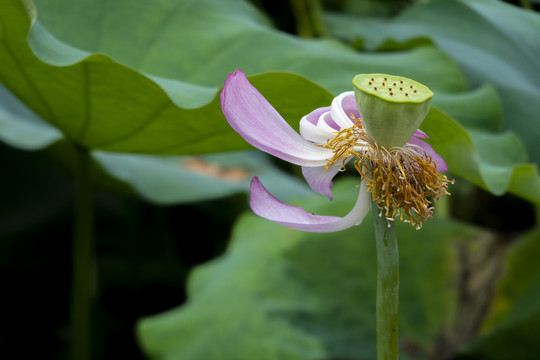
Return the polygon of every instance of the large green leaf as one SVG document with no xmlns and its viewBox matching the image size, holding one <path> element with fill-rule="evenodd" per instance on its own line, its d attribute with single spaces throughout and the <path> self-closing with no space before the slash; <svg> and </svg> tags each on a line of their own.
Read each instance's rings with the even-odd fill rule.
<svg viewBox="0 0 540 360">
<path fill-rule="evenodd" d="M 286 174 L 274 166 L 265 155 L 254 151 L 195 156 L 158 156 L 110 153 L 97 151 L 92 154 L 97 161 L 110 175 L 131 185 L 143 197 L 153 202 L 163 204 L 173 204 L 219 198 L 227 195 L 249 191 L 249 183 L 254 176 L 258 176 L 269 184 L 269 188 L 278 196 L 285 198 L 308 194 L 312 192 L 305 182 Z"/>
<path fill-rule="evenodd" d="M 527 155 L 520 140 L 512 133 L 491 133 L 483 131 L 472 130 L 468 131 L 455 120 L 440 110 L 432 108 L 421 127 L 430 137 L 429 141 L 437 152 L 443 156 L 452 172 L 489 191 L 496 195 L 500 195 L 508 191 L 532 202 L 540 203 L 540 179 L 536 165 L 526 163 Z"/>
<path fill-rule="evenodd" d="M 256 175 L 265 180 L 276 194 L 284 198 L 312 192 L 306 184 L 286 174 L 271 163 L 266 156 L 257 152 L 224 153 L 213 155 L 203 155 L 195 157 L 185 156 L 165 156 L 109 153 L 95 150 L 92 154 L 95 166 L 93 170 L 94 180 L 98 188 L 124 193 L 137 193 L 144 198 L 154 203 L 165 204 L 181 203 L 211 199 L 248 191 L 251 178 Z M 2 101 L 0 108 L 0 139 L 9 145 L 27 150 L 39 150 L 47 147 L 47 156 L 56 158 L 56 162 L 71 171 L 75 168 L 73 147 L 64 140 L 61 132 L 38 117 L 0 84 L 0 97 Z"/>
<path fill-rule="evenodd" d="M 26 38 L 32 19 L 21 1 L 11 0 L 0 4 L 0 21 L 2 25 L 0 48 L 0 80 L 38 115 L 62 131 L 72 140 L 86 147 L 126 152 L 167 153 L 206 153 L 240 149 L 249 147 L 228 125 L 221 112 L 216 90 L 168 79 L 150 78 L 101 54 L 85 54 L 59 42 L 36 23 L 29 36 L 35 49 L 48 63 L 37 58 L 27 45 Z M 262 75 L 255 81 L 263 92 L 266 87 L 272 92 L 275 87 L 295 95 L 295 107 L 289 110 L 295 113 L 306 113 L 316 107 L 326 105 L 331 97 L 329 93 L 300 76 L 289 74 L 283 74 L 274 76 Z M 290 97 L 281 96 L 273 104 L 279 109 L 280 102 L 290 107 Z M 202 106 L 200 98 L 193 104 L 194 91 L 202 100 L 211 102 L 199 108 L 191 109 L 195 105 Z M 284 108 L 284 117 L 289 112 Z"/>
<path fill-rule="evenodd" d="M 245 0 L 168 0 L 156 2 L 141 0 L 118 0 L 113 3 L 106 0 L 81 0 L 76 3 L 66 0 L 43 0 L 38 3 L 40 20 L 53 35 L 71 45 L 90 52 L 99 52 L 108 54 L 118 61 L 140 71 L 165 78 L 171 78 L 201 85 L 218 87 L 222 85 L 226 75 L 236 68 L 252 74 L 273 70 L 285 70 L 303 75 L 335 93 L 352 89 L 351 79 L 359 72 L 376 72 L 399 73 L 427 84 L 436 90 L 463 91 L 465 87 L 464 79 L 453 62 L 449 58 L 433 48 L 427 48 L 392 54 L 358 53 L 333 40 L 307 40 L 284 34 L 269 27 L 268 22 Z M 69 12 L 69 20 L 65 20 L 65 12 Z"/>
<path fill-rule="evenodd" d="M 500 121 L 498 98 L 489 87 L 478 88 L 475 92 L 464 93 L 465 83 L 453 63 L 432 48 L 423 47 L 413 51 L 387 54 L 358 54 L 334 42 L 301 40 L 272 30 L 251 7 L 240 1 L 200 1 L 130 2 L 138 11 L 126 17 L 124 7 L 93 1 L 82 1 L 69 5 L 59 0 L 40 2 L 40 13 L 45 24 L 59 38 L 85 50 L 78 50 L 55 38 L 37 21 L 29 33 L 30 50 L 25 38 L 29 25 L 28 15 L 19 2 L 13 0 L 0 5 L 4 7 L 1 55 L 10 66 L 0 69 L 0 79 L 40 116 L 59 128 L 71 139 L 87 147 L 123 152 L 170 153 L 205 153 L 249 148 L 247 144 L 229 128 L 221 113 L 216 93 L 226 74 L 234 67 L 241 67 L 249 73 L 271 68 L 292 70 L 306 75 L 336 92 L 347 89 L 351 78 L 359 70 L 397 72 L 425 82 L 437 92 L 435 103 L 473 129 L 496 130 Z M 453 172 L 497 194 L 510 190 L 533 201 L 538 199 L 538 178 L 534 167 L 524 164 L 525 158 L 519 145 L 512 136 L 471 136 L 452 119 L 441 122 L 447 127 L 431 122 L 430 133 L 433 145 L 449 160 Z M 287 73 L 274 73 L 249 77 L 252 82 L 296 129 L 299 117 L 316 107 L 330 104 L 331 94 L 303 77 Z M 447 143 L 446 131 L 461 134 L 461 141 L 469 142 L 467 151 Z M 219 61 L 215 61 L 215 38 L 222 44 L 232 44 L 233 52 L 220 47 Z M 92 54 L 85 51 L 100 51 L 125 62 L 131 69 L 101 54 Z M 491 148 L 505 148 L 496 156 L 490 156 Z M 153 51 L 169 46 L 161 58 Z M 144 76 L 136 67 L 153 74 Z M 135 41 L 145 45 L 127 47 Z"/>
<path fill-rule="evenodd" d="M 506 264 L 506 272 L 500 283 L 496 293 L 491 311 L 483 327 L 481 337 L 466 348 L 464 352 L 488 359 L 498 360 L 509 359 L 537 359 L 540 353 L 540 345 L 538 341 L 540 334 L 540 269 L 537 265 L 537 257 L 540 252 L 540 231 L 536 229 L 519 240 L 517 246 L 513 248 Z"/>
<path fill-rule="evenodd" d="M 0 19 L 2 25 L 0 59 L 4 65 L 0 71 L 0 80 L 40 116 L 64 132 L 68 137 L 86 147 L 111 151 L 178 154 L 212 152 L 244 149 L 248 146 L 229 128 L 222 115 L 216 93 L 228 73 L 235 68 L 240 68 L 251 74 L 272 69 L 293 71 L 310 77 L 335 92 L 351 88 L 350 81 L 358 71 L 375 71 L 398 72 L 426 82 L 436 88 L 448 91 L 464 90 L 463 78 L 450 60 L 431 47 L 398 54 L 359 54 L 333 41 L 313 41 L 301 40 L 272 30 L 250 6 L 241 1 L 191 1 L 171 0 L 162 2 L 132 1 L 110 3 L 106 1 L 82 1 L 78 2 L 44 1 L 39 3 L 39 13 L 47 28 L 51 28 L 57 39 L 39 22 L 35 22 L 31 4 L 26 1 L 10 0 L 1 4 Z M 314 108 L 328 104 L 328 94 L 318 86 L 292 74 L 284 74 L 279 77 L 262 75 L 256 82 L 260 91 L 279 94 L 271 103 L 286 117 L 291 112 L 296 119 Z"/>
<path fill-rule="evenodd" d="M 46 123 L 37 116 L 22 103 L 0 83 L 0 140 L 12 146 L 27 150 L 36 150 L 46 147 L 63 138 L 62 132 Z"/>
<path fill-rule="evenodd" d="M 223 258 L 198 268 L 192 275 L 189 285 L 190 298 L 187 304 L 163 314 L 142 320 L 139 327 L 140 338 L 144 349 L 152 359 L 284 359 L 328 359 L 332 358 L 371 359 L 375 358 L 375 287 L 376 271 L 373 229 L 369 215 L 360 226 L 334 234 L 312 234 L 292 230 L 252 215 L 245 215 L 236 225 L 231 246 Z M 478 233 L 474 229 L 448 221 L 435 220 L 427 222 L 420 232 L 405 224 L 399 226 L 401 277 L 400 323 L 403 342 L 402 357 L 409 358 L 406 348 L 420 348 L 429 354 L 438 333 L 451 316 L 455 294 L 450 285 L 453 277 L 454 260 L 449 247 L 449 239 L 468 238 Z M 352 206 L 357 189 L 355 180 L 337 182 L 335 189 L 336 200 L 331 202 L 321 197 L 312 197 L 301 202 L 305 208 L 322 214 L 342 214 Z"/>
<path fill-rule="evenodd" d="M 388 45 L 390 40 L 408 42 L 420 38 L 428 38 L 457 62 L 463 70 L 470 84 L 475 87 L 488 81 L 497 88 L 501 95 L 505 119 L 505 128 L 514 130 L 525 142 L 534 162 L 540 165 L 540 149 L 537 145 L 537 140 L 540 135 L 540 115 L 536 109 L 536 104 L 540 95 L 540 42 L 537 37 L 540 32 L 540 13 L 524 10 L 497 0 L 461 0 L 451 1 L 440 0 L 419 3 L 391 20 L 367 18 L 337 14 L 328 15 L 329 26 L 334 35 L 352 42 L 357 41 L 360 36 L 365 46 L 372 49 Z"/>
</svg>

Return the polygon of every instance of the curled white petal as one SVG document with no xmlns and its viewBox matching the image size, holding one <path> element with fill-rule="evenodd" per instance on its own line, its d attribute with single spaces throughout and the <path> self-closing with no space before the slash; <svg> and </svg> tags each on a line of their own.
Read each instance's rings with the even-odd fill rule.
<svg viewBox="0 0 540 360">
<path fill-rule="evenodd" d="M 349 128 L 353 125 L 353 121 L 347 111 L 344 107 L 344 101 L 348 101 L 351 97 L 354 98 L 354 94 L 353 90 L 348 92 L 345 92 L 341 94 L 334 98 L 331 104 L 331 110 L 332 119 L 339 125 L 341 129 Z"/>
<path fill-rule="evenodd" d="M 317 120 L 316 124 L 308 120 L 307 116 L 303 117 L 300 122 L 300 133 L 302 137 L 317 144 L 324 144 L 335 136 L 335 130 L 328 126 L 324 118 L 325 116 L 329 115 L 329 111 L 328 111 L 321 114 Z"/>
</svg>

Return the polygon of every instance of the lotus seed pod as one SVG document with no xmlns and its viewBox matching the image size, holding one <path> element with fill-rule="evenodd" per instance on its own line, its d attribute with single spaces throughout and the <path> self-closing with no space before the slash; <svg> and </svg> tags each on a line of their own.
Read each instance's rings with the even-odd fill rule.
<svg viewBox="0 0 540 360">
<path fill-rule="evenodd" d="M 427 87 L 413 80 L 397 76 L 382 74 L 361 74 L 354 77 L 353 82 L 356 100 L 366 133 L 374 139 L 377 144 L 388 149 L 403 146 L 411 138 L 426 116 L 429 111 L 433 94 Z"/>
</svg>

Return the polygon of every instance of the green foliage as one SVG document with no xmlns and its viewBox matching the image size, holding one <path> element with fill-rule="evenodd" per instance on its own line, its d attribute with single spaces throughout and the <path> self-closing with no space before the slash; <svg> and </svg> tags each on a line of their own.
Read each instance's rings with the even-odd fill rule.
<svg viewBox="0 0 540 360">
<path fill-rule="evenodd" d="M 537 35 L 540 31 L 540 17 L 537 13 L 512 6 L 501 1 L 491 0 L 461 0 L 453 1 L 438 0 L 426 2 L 419 2 L 392 19 L 385 19 L 336 14 L 332 14 L 327 17 L 329 29 L 334 35 L 350 42 L 356 42 L 360 36 L 366 49 L 374 49 L 387 46 L 388 42 L 409 42 L 415 39 L 428 39 L 457 62 L 472 86 L 479 86 L 486 83 L 494 85 L 500 93 L 505 118 L 504 127 L 515 131 L 525 143 L 534 162 L 540 165 L 540 149 L 537 145 L 537 139 L 540 134 L 540 116 L 534 106 L 540 94 L 540 43 Z"/>
<path fill-rule="evenodd" d="M 149 201 L 161 204 L 170 204 L 190 202 L 222 197 L 236 193 L 248 191 L 250 179 L 256 175 L 269 182 L 277 195 L 286 198 L 308 193 L 309 187 L 304 183 L 286 174 L 277 168 L 262 154 L 253 152 L 226 153 L 213 155 L 187 156 L 163 156 L 120 154 L 101 151 L 95 151 L 91 153 L 94 159 L 94 182 L 99 188 L 124 194 L 136 192 Z M 0 135 L 3 141 L 15 147 L 27 150 L 35 150 L 50 147 L 49 153 L 53 156 L 66 168 L 74 171 L 76 164 L 73 147 L 63 139 L 61 132 L 44 122 L 9 92 L 4 87 L 0 87 L 3 105 L 0 109 Z M 276 78 L 283 77 L 287 78 L 287 74 L 276 74 Z M 256 76 L 253 81 L 258 84 L 260 77 Z M 301 78 L 300 82 L 306 81 Z"/>
<path fill-rule="evenodd" d="M 87 148 L 124 152 L 172 154 L 193 154 L 245 149 L 247 145 L 228 125 L 221 112 L 217 90 L 168 79 L 150 78 L 142 73 L 119 63 L 108 56 L 97 53 L 87 54 L 61 42 L 50 35 L 44 27 L 37 24 L 33 26 L 29 35 L 33 49 L 41 58 L 35 56 L 26 41 L 26 34 L 32 21 L 22 4 L 13 1 L 2 4 L 2 20 L 5 30 L 0 60 L 7 65 L 0 70 L 0 77 L 5 85 L 16 94 L 39 116 L 61 130 L 71 140 Z M 272 76 L 264 75 L 256 81 L 264 92 L 265 87 L 283 86 L 293 94 L 299 94 L 295 98 L 299 103 L 306 102 L 300 109 L 311 109 L 325 105 L 330 96 L 318 86 L 306 84 L 307 80 L 292 74 L 281 74 L 277 83 Z M 280 99 L 284 99 L 285 106 L 289 105 L 287 99 L 279 97 L 274 104 L 279 110 Z M 224 76 L 214 81 L 221 84 L 224 80 Z"/>
<path fill-rule="evenodd" d="M 155 243 L 173 238 L 218 254 L 222 248 L 207 250 L 209 242 L 226 239 L 231 223 L 212 232 L 218 218 L 228 222 L 247 205 L 244 197 L 216 199 L 247 192 L 249 181 L 256 174 L 281 201 L 301 196 L 297 202 L 313 212 L 342 215 L 353 206 L 357 180 L 336 183 L 334 203 L 313 194 L 303 181 L 252 148 L 230 128 L 220 110 L 219 91 L 228 74 L 237 68 L 246 72 L 250 81 L 296 130 L 301 117 L 317 107 L 329 105 L 333 95 L 352 89 L 351 79 L 358 73 L 387 73 L 411 78 L 429 86 L 434 91 L 433 107 L 421 127 L 431 138 L 427 141 L 447 160 L 458 194 L 469 182 L 487 191 L 491 199 L 510 193 L 521 198 L 519 210 L 483 207 L 478 211 L 489 217 L 497 210 L 504 212 L 504 222 L 493 218 L 484 226 L 512 228 L 513 218 L 532 215 L 526 202 L 540 204 L 540 149 L 536 143 L 540 120 L 536 107 L 539 97 L 540 15 L 494 0 L 418 1 L 408 7 L 406 1 L 331 1 L 334 13 L 325 15 L 331 37 L 307 40 L 274 29 L 273 20 L 243 0 L 80 0 L 40 0 L 34 5 L 28 0 L 0 1 L 0 140 L 13 148 L 36 151 L 29 153 L 1 147 L 4 164 L 4 205 L 0 222 L 2 270 L 17 263 L 9 249 L 25 250 L 12 239 L 41 232 L 43 224 L 55 223 L 70 210 L 71 181 L 57 174 L 58 168 L 75 169 L 74 147 L 85 148 L 92 157 L 92 180 L 98 191 L 139 197 L 138 206 L 169 215 L 181 230 L 175 235 L 158 221 L 146 235 L 139 234 L 147 215 L 144 210 L 126 226 L 117 227 L 107 236 L 124 245 L 123 251 L 131 251 L 133 239 L 139 239 L 138 252 L 145 253 L 145 235 Z M 141 320 L 137 334 L 149 359 L 372 359 L 375 353 L 375 256 L 371 221 L 337 234 L 310 234 L 295 232 L 246 213 L 234 226 L 231 245 L 224 256 L 194 270 L 189 281 L 189 301 L 172 311 Z M 456 274 L 464 263 L 454 255 L 453 246 L 461 241 L 474 242 L 485 232 L 446 217 L 427 222 L 420 232 L 407 226 L 397 226 L 401 258 L 401 357 L 405 359 L 434 357 L 438 341 L 460 314 Z M 478 314 L 481 331 L 476 339 L 466 338 L 462 353 L 478 359 L 537 358 L 540 315 L 537 260 L 539 239 L 537 228 L 511 246 L 487 319 Z M 137 281 L 132 278 L 142 264 L 160 276 L 159 281 L 181 284 L 192 263 L 181 265 L 166 246 L 166 256 L 129 262 L 110 256 L 104 260 L 105 284 Z M 117 223 L 115 204 L 110 206 L 100 221 Z M 194 223 L 206 205 L 214 215 L 205 224 Z M 190 217 L 173 212 L 173 205 L 181 203 Z M 43 263 L 38 250 L 26 261 Z M 251 1 L 256 4 L 281 6 L 278 2 Z M 118 263 L 123 275 L 115 280 Z M 472 196 L 466 205 L 474 209 Z M 63 223 L 63 235 L 71 227 Z M 187 234 L 194 227 L 197 237 Z"/>
<path fill-rule="evenodd" d="M 501 117 L 491 109 L 499 109 L 498 99 L 485 86 L 470 93 L 460 92 L 466 87 L 454 64 L 433 48 L 423 47 L 410 51 L 387 54 L 366 54 L 356 53 L 329 40 L 319 41 L 295 39 L 270 29 L 262 17 L 240 1 L 233 1 L 231 9 L 223 3 L 203 2 L 193 6 L 190 13 L 168 1 L 162 4 L 136 3 L 137 8 L 147 9 L 125 18 L 122 6 L 97 6 L 95 2 L 79 2 L 70 8 L 70 21 L 56 21 L 66 5 L 61 1 L 40 2 L 39 14 L 51 32 L 38 22 L 30 29 L 28 46 L 25 36 L 32 20 L 21 3 L 5 3 L 5 28 L 3 57 L 7 63 L 17 64 L 14 71 L 6 66 L 1 80 L 42 118 L 58 128 L 71 140 L 89 149 L 154 154 L 198 154 L 245 149 L 249 146 L 228 126 L 221 113 L 217 92 L 227 73 L 235 66 L 252 73 L 272 68 L 294 71 L 322 84 L 332 91 L 347 89 L 356 69 L 398 72 L 424 82 L 440 94 L 434 103 L 455 116 L 466 126 L 469 122 L 478 132 L 469 134 L 454 121 L 435 111 L 429 132 L 434 146 L 448 160 L 452 172 L 496 194 L 510 191 L 531 201 L 540 200 L 540 184 L 535 167 L 526 163 L 527 156 L 518 139 L 510 134 L 488 134 Z M 332 95 L 301 76 L 285 73 L 269 73 L 249 78 L 253 83 L 296 129 L 299 117 L 320 106 L 328 105 Z M 220 61 L 216 63 L 212 54 L 217 40 L 221 43 L 238 44 L 234 52 L 220 52 Z M 22 125 L 22 121 L 4 121 L 6 137 Z M 442 145 L 449 134 L 461 134 L 454 145 Z M 136 33 L 126 33 L 123 29 L 133 27 L 136 15 L 140 16 Z M 191 32 L 196 30 L 206 47 L 192 41 Z M 167 58 L 153 55 L 156 49 L 169 48 Z M 168 27 L 161 29 L 151 25 L 164 22 L 167 15 Z M 23 132 L 21 146 L 28 146 L 29 137 Z M 297 62 L 298 50 L 304 54 L 304 60 Z M 47 139 L 55 140 L 58 135 L 51 129 L 52 134 Z M 120 28 L 114 20 L 128 22 Z M 134 40 L 147 45 L 133 47 Z M 466 150 L 455 145 L 467 143 Z M 15 100 L 6 99 L 6 108 Z M 246 42 L 245 34 L 254 35 Z M 175 202 L 174 198 L 158 201 Z M 62 42 L 50 34 L 61 36 Z M 211 18 L 213 27 L 206 26 Z M 8 16 L 19 21 L 7 21 Z M 195 62 L 197 58 L 209 60 Z M 502 149 L 495 154 L 493 148 Z"/>
<path fill-rule="evenodd" d="M 335 234 L 312 234 L 291 230 L 252 215 L 246 215 L 236 224 L 231 245 L 226 255 L 210 264 L 200 267 L 192 274 L 189 285 L 190 300 L 184 306 L 142 321 L 139 330 L 145 351 L 154 359 L 317 359 L 332 358 L 373 359 L 375 355 L 375 297 L 376 261 L 372 220 L 368 216 L 360 226 Z M 456 264 L 448 245 L 454 240 L 474 237 L 479 230 L 447 220 L 427 222 L 423 231 L 416 231 L 407 225 L 397 227 L 401 259 L 400 329 L 403 342 L 403 358 L 408 358 L 407 349 L 419 348 L 427 354 L 432 350 L 433 343 L 439 332 L 452 314 L 455 294 L 451 284 Z M 311 211 L 324 214 L 335 214 L 352 207 L 356 182 L 349 180 L 335 184 L 335 202 L 322 198 L 297 201 Z"/>
<path fill-rule="evenodd" d="M 2 141 L 14 147 L 29 150 L 36 150 L 46 147 L 63 138 L 62 132 L 46 123 L 34 113 L 26 107 L 11 93 L 0 83 L 0 97 L 2 100 L 0 108 L 0 137 Z"/>
<path fill-rule="evenodd" d="M 496 360 L 509 358 L 532 359 L 536 357 L 540 350 L 538 342 L 540 315 L 540 270 L 537 265 L 536 256 L 540 250 L 540 231 L 536 229 L 522 237 L 517 245 L 509 255 L 506 266 L 506 272 L 502 279 L 496 292 L 491 311 L 484 325 L 481 337 L 466 348 L 465 352 L 474 355 Z"/>
<path fill-rule="evenodd" d="M 68 44 L 92 53 L 97 52 L 108 54 L 116 60 L 144 73 L 205 86 L 218 87 L 222 85 L 227 74 L 238 68 L 251 75 L 274 70 L 288 71 L 302 75 L 323 86 L 334 94 L 352 89 L 351 81 L 355 74 L 373 72 L 398 73 L 424 83 L 434 90 L 461 91 L 466 89 L 463 77 L 454 63 L 443 53 L 433 48 L 422 48 L 390 54 L 374 53 L 359 53 L 332 39 L 307 40 L 288 35 L 271 28 L 265 18 L 246 2 L 239 0 L 218 1 L 214 0 L 190 1 L 168 0 L 150 3 L 143 0 L 118 0 L 113 4 L 105 0 L 82 0 L 75 4 L 66 0 L 46 0 L 39 3 L 39 19 L 54 36 Z M 69 8 L 70 18 L 66 22 L 61 14 Z"/>
<path fill-rule="evenodd" d="M 434 149 L 444 157 L 452 172 L 497 195 L 510 191 L 532 202 L 540 202 L 540 182 L 536 165 L 525 163 L 527 156 L 526 152 L 518 138 L 513 133 L 502 133 L 494 134 L 483 131 L 467 130 L 451 118 L 439 110 L 432 109 L 421 127 L 430 137 L 430 141 L 433 145 Z"/>
<path fill-rule="evenodd" d="M 4 26 L 2 60 L 6 65 L 0 75 L 3 83 L 41 117 L 64 132 L 68 138 L 88 148 L 124 152 L 163 153 L 171 154 L 206 153 L 246 148 L 245 144 L 228 126 L 221 113 L 218 98 L 211 100 L 217 91 L 208 87 L 222 84 L 227 73 L 237 67 L 252 73 L 274 68 L 293 70 L 323 83 L 332 90 L 346 88 L 358 68 L 383 68 L 395 73 L 397 64 L 413 77 L 427 80 L 434 88 L 463 89 L 458 72 L 442 78 L 433 75 L 456 68 L 434 49 L 424 49 L 392 56 L 360 55 L 331 41 L 317 42 L 297 40 L 274 31 L 256 22 L 260 17 L 240 2 L 234 2 L 240 12 L 233 17 L 225 15 L 232 11 L 227 4 L 199 4 L 193 9 L 202 16 L 177 8 L 166 31 L 150 26 L 148 46 L 133 46 L 133 41 L 144 42 L 138 35 L 121 31 L 138 19 L 124 16 L 124 10 L 134 4 L 107 9 L 99 7 L 95 2 L 79 3 L 74 8 L 65 6 L 60 2 L 44 2 L 38 11 L 47 20 L 47 14 L 62 14 L 57 9 L 71 8 L 70 22 L 49 20 L 48 26 L 61 26 L 67 43 L 53 37 L 45 27 L 36 22 L 28 35 L 30 46 L 25 40 L 33 17 L 18 1 L 3 3 L 2 20 Z M 283 100 L 294 98 L 296 119 L 304 111 L 328 104 L 322 88 L 307 85 L 296 75 L 281 75 L 282 82 L 269 76 L 256 82 L 263 95 L 266 89 L 280 89 L 280 96 L 272 102 L 279 112 Z M 161 23 L 173 10 L 141 2 L 137 13 L 145 17 L 137 25 L 138 29 L 145 30 L 144 20 Z M 215 62 L 215 42 L 222 44 L 240 43 L 241 48 L 220 55 L 220 61 Z M 91 54 L 73 47 L 72 43 L 86 50 L 92 40 L 86 34 L 107 34 L 99 43 L 106 48 L 94 47 Z M 130 45 L 132 50 L 155 52 L 154 48 L 166 47 L 168 56 L 155 58 L 147 54 L 130 54 L 125 47 Z M 116 24 L 109 30 L 109 18 L 128 22 L 124 28 Z M 191 33 L 199 28 L 201 41 L 193 43 Z M 95 18 L 89 15 L 88 6 L 94 6 L 98 13 Z M 434 64 L 427 69 L 418 63 L 419 59 Z M 251 41 L 242 41 L 246 33 L 254 35 Z M 339 69 L 338 75 L 328 71 L 328 66 Z M 187 19 L 198 19 L 192 25 Z M 298 62 L 300 52 L 305 60 Z M 185 34 L 182 38 L 171 34 Z M 197 54 L 198 49 L 208 53 Z M 95 27 L 104 26 L 99 32 Z M 66 27 L 75 24 L 76 28 Z"/>
<path fill-rule="evenodd" d="M 26 43 L 26 34 L 31 20 L 20 3 L 3 3 L 3 20 L 9 32 L 5 34 L 4 49 L 0 54 L 2 62 L 9 65 L 2 68 L 1 78 L 5 85 L 21 98 L 34 112 L 64 133 L 71 140 L 87 148 L 125 152 L 181 154 L 206 153 L 233 150 L 247 147 L 241 138 L 236 136 L 222 116 L 215 89 L 212 93 L 213 100 L 207 105 L 194 109 L 185 109 L 175 103 L 185 104 L 186 99 L 177 99 L 178 94 L 201 92 L 208 98 L 208 89 L 191 86 L 171 80 L 163 81 L 167 86 L 162 87 L 143 74 L 114 61 L 110 57 L 100 54 L 91 54 L 84 58 L 73 57 L 75 50 L 53 38 L 42 26 L 33 26 L 30 36 L 36 49 L 46 62 L 36 57 Z M 324 105 L 316 101 L 323 97 L 321 88 L 305 86 L 296 76 L 291 74 L 292 81 L 287 83 L 288 89 L 305 95 L 310 108 Z M 316 94 L 309 93 L 309 89 L 314 89 Z M 19 20 L 8 22 L 8 18 Z M 264 89 L 263 81 L 258 81 Z"/>
<path fill-rule="evenodd" d="M 236 193 L 246 192 L 249 187 L 249 183 L 254 176 L 259 176 L 262 180 L 267 181 L 276 195 L 285 199 L 302 194 L 311 194 L 311 189 L 303 182 L 279 170 L 262 154 L 253 151 L 228 153 L 200 156 L 169 156 L 165 157 L 95 152 L 94 156 L 97 161 L 110 175 L 132 185 L 137 192 L 145 199 L 160 204 L 174 204 L 219 198 Z"/>
</svg>

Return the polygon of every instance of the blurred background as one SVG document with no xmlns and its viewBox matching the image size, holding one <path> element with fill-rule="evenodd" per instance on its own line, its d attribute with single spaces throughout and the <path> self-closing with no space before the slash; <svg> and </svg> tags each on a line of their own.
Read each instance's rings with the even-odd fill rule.
<svg viewBox="0 0 540 360">
<path fill-rule="evenodd" d="M 216 97 L 228 74 L 238 67 L 296 130 L 300 117 L 317 107 L 328 105 L 334 95 L 350 90 L 355 73 L 381 72 L 407 76 L 427 84 L 435 93 L 434 108 L 422 127 L 431 137 L 431 145 L 446 159 L 456 183 L 450 189 L 452 196 L 439 202 L 435 216 L 419 232 L 402 223 L 398 228 L 401 256 L 400 346 L 402 359 L 537 359 L 540 355 L 540 231 L 538 227 L 540 136 L 540 5 L 539 1 L 453 0 L 326 0 L 203 0 L 116 1 L 5 0 L 0 3 L 0 196 L 0 274 L 3 286 L 0 311 L 0 357 L 8 359 L 69 359 L 73 220 L 77 148 L 91 152 L 94 209 L 95 293 L 92 309 L 92 359 L 375 359 L 375 269 L 371 219 L 352 229 L 334 234 L 308 234 L 287 229 L 252 215 L 248 203 L 249 180 L 256 174 L 280 200 L 297 204 L 316 213 L 345 215 L 353 205 L 358 179 L 351 170 L 336 180 L 334 202 L 310 191 L 299 169 L 253 149 L 228 127 Z"/>
</svg>

